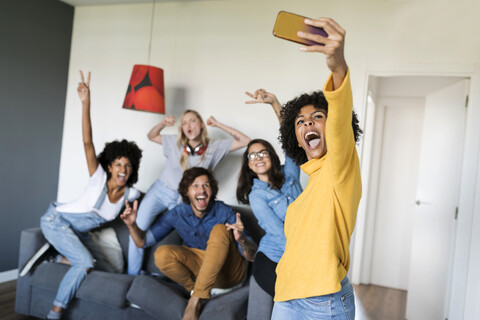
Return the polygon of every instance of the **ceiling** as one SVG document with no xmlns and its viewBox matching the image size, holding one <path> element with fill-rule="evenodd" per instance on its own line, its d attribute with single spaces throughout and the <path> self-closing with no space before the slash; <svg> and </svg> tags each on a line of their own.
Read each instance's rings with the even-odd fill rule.
<svg viewBox="0 0 480 320">
<path fill-rule="evenodd" d="M 142 3 L 163 2 L 175 2 L 200 1 L 198 0 L 59 0 L 62 2 L 69 4 L 73 6 L 83 6 L 102 5 L 125 4 L 138 4 Z"/>
</svg>

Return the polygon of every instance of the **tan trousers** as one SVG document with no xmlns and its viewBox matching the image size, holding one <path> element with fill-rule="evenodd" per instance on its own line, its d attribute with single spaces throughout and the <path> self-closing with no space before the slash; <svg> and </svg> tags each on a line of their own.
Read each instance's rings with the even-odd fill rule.
<svg viewBox="0 0 480 320">
<path fill-rule="evenodd" d="M 176 245 L 167 245 L 159 246 L 155 252 L 154 256 L 156 266 L 168 277 L 174 281 L 181 284 L 189 292 L 193 289 L 193 296 L 205 299 L 210 298 L 210 290 L 212 287 L 223 288 L 229 288 L 240 282 L 245 271 L 245 261 L 237 249 L 236 242 L 231 231 L 227 231 L 226 226 L 222 224 L 219 224 L 214 226 L 210 234 L 206 250 L 192 248 Z"/>
</svg>

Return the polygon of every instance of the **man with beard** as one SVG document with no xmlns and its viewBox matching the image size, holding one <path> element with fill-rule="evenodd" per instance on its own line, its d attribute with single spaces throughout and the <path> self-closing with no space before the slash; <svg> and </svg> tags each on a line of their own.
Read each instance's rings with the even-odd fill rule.
<svg viewBox="0 0 480 320">
<path fill-rule="evenodd" d="M 241 281 L 246 270 L 244 260 L 239 250 L 240 249 L 246 259 L 253 261 L 256 250 L 256 245 L 245 237 L 243 231 L 244 227 L 239 214 L 234 212 L 232 208 L 221 201 L 215 200 L 218 190 L 217 182 L 209 170 L 195 166 L 185 171 L 179 186 L 179 192 L 182 198 L 183 202 L 164 214 L 145 232 L 138 228 L 135 222 L 138 204 L 134 202 L 131 208 L 126 201 L 126 208 L 121 218 L 128 227 L 130 234 L 138 247 L 149 246 L 160 241 L 174 229 L 177 230 L 185 245 L 163 245 L 157 248 L 155 255 L 155 264 L 166 276 L 180 284 L 192 294 L 185 310 L 183 319 L 198 319 L 201 310 L 202 300 L 210 298 L 210 288 L 228 288 L 237 284 Z"/>
</svg>

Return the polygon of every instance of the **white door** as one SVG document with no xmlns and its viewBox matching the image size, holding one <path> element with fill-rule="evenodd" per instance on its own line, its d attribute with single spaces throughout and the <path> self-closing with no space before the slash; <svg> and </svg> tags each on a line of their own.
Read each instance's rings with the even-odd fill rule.
<svg viewBox="0 0 480 320">
<path fill-rule="evenodd" d="M 452 257 L 452 251 L 455 227 L 455 214 L 458 202 L 465 128 L 466 112 L 465 104 L 467 85 L 467 80 L 461 80 L 429 95 L 426 99 L 420 157 L 417 191 L 416 199 L 412 199 L 417 203 L 414 213 L 414 223 L 413 228 L 406 316 L 410 320 L 446 319 L 446 299 L 449 275 L 449 268 Z"/>
<path fill-rule="evenodd" d="M 408 284 L 411 250 L 411 242 L 413 223 L 412 219 L 415 205 L 411 200 L 415 198 L 418 178 L 418 170 L 421 142 L 419 138 L 422 133 L 425 99 L 403 98 L 383 98 L 378 101 L 379 109 L 384 106 L 384 112 L 379 112 L 383 119 L 378 119 L 379 123 L 383 124 L 379 131 L 383 131 L 381 135 L 380 156 L 378 168 L 379 172 L 376 200 L 374 239 L 372 246 L 372 261 L 370 277 L 370 283 L 376 285 L 404 290 L 408 290 Z"/>
</svg>

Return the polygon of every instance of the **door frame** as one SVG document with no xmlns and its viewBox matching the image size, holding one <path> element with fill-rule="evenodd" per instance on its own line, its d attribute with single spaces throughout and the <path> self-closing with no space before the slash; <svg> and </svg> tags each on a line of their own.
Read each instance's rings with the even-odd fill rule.
<svg viewBox="0 0 480 320">
<path fill-rule="evenodd" d="M 480 128 L 474 119 L 480 119 L 480 78 L 479 65 L 472 63 L 389 63 L 376 62 L 367 64 L 364 76 L 364 86 L 361 100 L 364 111 L 361 120 L 364 130 L 364 136 L 359 146 L 363 189 L 363 196 L 359 205 L 355 230 L 352 241 L 352 256 L 351 279 L 354 284 L 368 284 L 370 280 L 370 267 L 372 249 L 369 245 L 368 232 L 371 228 L 372 218 L 373 213 L 369 210 L 367 197 L 370 193 L 375 192 L 376 181 L 372 177 L 372 168 L 375 158 L 372 153 L 374 149 L 375 121 L 376 108 L 368 105 L 369 90 L 373 77 L 386 76 L 434 76 L 461 77 L 470 79 L 469 98 L 465 131 L 461 180 L 460 184 L 459 215 L 457 222 L 457 231 L 455 235 L 453 255 L 454 257 L 453 266 L 448 277 L 449 285 L 448 300 L 449 319 L 462 319 L 465 308 L 473 219 L 474 215 L 476 175 L 480 149 Z"/>
</svg>

